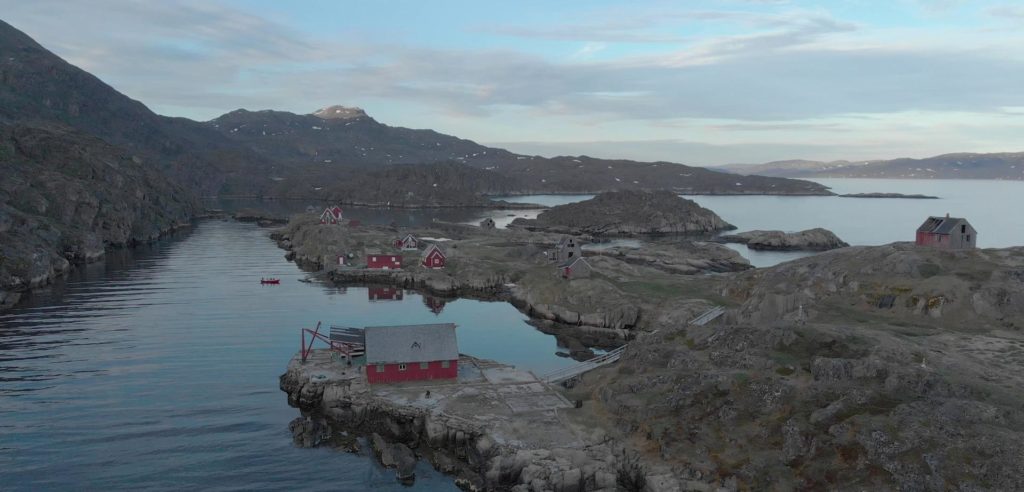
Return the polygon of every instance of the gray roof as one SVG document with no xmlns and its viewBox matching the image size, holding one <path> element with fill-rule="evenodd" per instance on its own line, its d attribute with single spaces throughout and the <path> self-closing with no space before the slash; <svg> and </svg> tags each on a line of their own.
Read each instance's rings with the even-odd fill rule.
<svg viewBox="0 0 1024 492">
<path fill-rule="evenodd" d="M 430 245 L 426 247 L 422 254 L 422 258 L 426 259 L 430 254 L 433 249 L 436 249 L 440 252 L 442 256 L 447 257 L 447 255 L 443 249 L 435 243 L 431 243 Z"/>
<path fill-rule="evenodd" d="M 969 224 L 964 218 L 946 217 L 941 217 L 931 216 L 918 228 L 917 232 L 923 232 L 939 234 L 949 234 L 954 231 L 955 228 L 962 223 Z"/>
<path fill-rule="evenodd" d="M 567 267 L 574 268 L 579 267 L 575 264 L 580 262 L 588 268 L 593 269 L 592 265 L 584 259 L 585 258 L 581 256 L 574 259 L 570 259 L 570 260 L 560 265 L 561 268 Z"/>
<path fill-rule="evenodd" d="M 455 332 L 455 325 L 451 323 L 442 324 L 405 325 L 399 326 L 369 326 L 365 328 L 366 354 L 366 364 L 427 362 L 442 360 L 458 360 L 458 350 Z"/>
</svg>

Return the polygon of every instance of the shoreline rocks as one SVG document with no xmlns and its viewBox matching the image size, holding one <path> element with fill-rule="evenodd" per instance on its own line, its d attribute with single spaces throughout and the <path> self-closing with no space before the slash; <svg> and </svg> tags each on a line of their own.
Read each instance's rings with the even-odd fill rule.
<svg viewBox="0 0 1024 492">
<path fill-rule="evenodd" d="M 843 241 L 830 231 L 822 228 L 817 228 L 791 233 L 774 230 L 757 230 L 735 234 L 721 236 L 717 239 L 723 242 L 745 244 L 751 249 L 758 250 L 781 251 L 825 251 L 849 246 L 849 244 Z"/>
</svg>

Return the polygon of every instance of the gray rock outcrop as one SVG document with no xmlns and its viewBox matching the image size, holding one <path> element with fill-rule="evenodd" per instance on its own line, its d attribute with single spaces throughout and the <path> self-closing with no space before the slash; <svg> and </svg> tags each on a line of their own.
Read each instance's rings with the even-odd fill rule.
<svg viewBox="0 0 1024 492">
<path fill-rule="evenodd" d="M 511 227 L 520 227 L 528 230 L 575 234 L 587 234 L 595 236 L 626 236 L 650 234 L 669 234 L 708 233 L 736 228 L 711 211 L 670 191 L 620 191 L 602 193 L 589 200 L 554 207 L 541 213 L 536 219 L 517 218 L 512 222 Z"/>
<path fill-rule="evenodd" d="M 719 241 L 746 244 L 750 249 L 761 250 L 790 251 L 824 251 L 850 246 L 829 230 L 821 228 L 815 228 L 798 232 L 789 233 L 775 230 L 757 230 L 735 234 L 720 236 Z"/>
</svg>

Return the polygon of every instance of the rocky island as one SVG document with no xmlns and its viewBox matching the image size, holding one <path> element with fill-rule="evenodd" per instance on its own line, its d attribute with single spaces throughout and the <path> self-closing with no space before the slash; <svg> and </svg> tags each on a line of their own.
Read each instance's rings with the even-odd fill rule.
<svg viewBox="0 0 1024 492">
<path fill-rule="evenodd" d="M 830 231 L 821 227 L 802 231 L 789 233 L 775 230 L 769 231 L 758 230 L 734 234 L 719 236 L 721 242 L 746 244 L 750 248 L 756 250 L 791 251 L 825 251 L 850 246 Z"/>
<path fill-rule="evenodd" d="M 667 234 L 703 234 L 735 228 L 712 211 L 704 208 L 694 202 L 669 191 L 621 191 L 602 193 L 589 200 L 557 206 L 543 212 L 535 219 L 516 218 L 510 227 L 536 231 L 604 236 L 660 235 Z"/>
<path fill-rule="evenodd" d="M 870 193 L 862 193 L 844 194 L 838 195 L 839 197 L 850 198 L 883 198 L 906 199 L 938 199 L 939 197 L 935 196 L 919 194 L 886 193 L 879 192 L 874 192 Z"/>
</svg>

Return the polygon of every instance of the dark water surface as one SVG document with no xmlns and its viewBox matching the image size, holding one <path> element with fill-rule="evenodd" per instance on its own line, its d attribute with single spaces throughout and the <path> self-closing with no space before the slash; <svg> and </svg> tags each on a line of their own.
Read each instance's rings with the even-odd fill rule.
<svg viewBox="0 0 1024 492">
<path fill-rule="evenodd" d="M 298 415 L 278 389 L 278 378 L 299 346 L 299 328 L 320 321 L 358 326 L 370 324 L 456 322 L 461 352 L 511 363 L 540 372 L 572 364 L 571 360 L 556 356 L 556 340 L 526 324 L 525 317 L 508 304 L 460 300 L 445 304 L 439 315 L 429 310 L 421 296 L 407 292 L 401 301 L 368 302 L 366 288 L 338 288 L 295 281 L 305 275 L 283 259 L 283 253 L 266 236 L 267 232 L 249 224 L 213 220 L 200 222 L 192 231 L 141 249 L 111 253 L 105 261 L 84 267 L 48 290 L 33 295 L 16 310 L 0 315 L 0 490 L 211 489 L 410 490 L 398 484 L 392 471 L 380 469 L 370 458 L 326 449 L 293 448 L 287 424 Z M 421 462 L 414 490 L 456 490 L 451 481 Z M 262 275 L 282 277 L 281 286 L 260 286 Z"/>
</svg>

